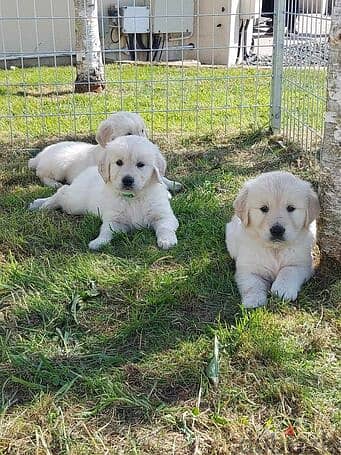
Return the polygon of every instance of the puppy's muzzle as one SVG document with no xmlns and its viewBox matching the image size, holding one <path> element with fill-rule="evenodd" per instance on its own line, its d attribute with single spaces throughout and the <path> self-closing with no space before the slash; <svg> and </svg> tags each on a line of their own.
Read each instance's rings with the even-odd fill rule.
<svg viewBox="0 0 341 455">
<path fill-rule="evenodd" d="M 132 189 L 134 185 L 134 178 L 128 175 L 127 175 L 122 178 L 122 186 L 126 189 Z"/>
<path fill-rule="evenodd" d="M 285 228 L 281 225 L 277 223 L 270 228 L 271 238 L 272 241 L 283 241 L 284 239 Z"/>
</svg>

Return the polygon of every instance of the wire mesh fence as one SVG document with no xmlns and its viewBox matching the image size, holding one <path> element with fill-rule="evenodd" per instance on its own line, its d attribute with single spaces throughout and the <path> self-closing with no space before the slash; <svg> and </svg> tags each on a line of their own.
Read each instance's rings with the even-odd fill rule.
<svg viewBox="0 0 341 455">
<path fill-rule="evenodd" d="M 282 89 L 283 93 L 281 109 L 282 113 L 282 122 L 281 126 L 285 137 L 299 144 L 303 149 L 314 150 L 319 147 L 323 137 L 324 117 L 326 106 L 326 87 L 328 59 L 328 39 L 331 23 L 331 2 L 302 0 L 288 0 L 284 19 L 287 32 L 284 37 L 283 72 Z"/>
<path fill-rule="evenodd" d="M 5 145 L 32 147 L 38 141 L 93 135 L 100 121 L 114 111 L 127 110 L 138 112 L 145 118 L 151 136 L 178 137 L 182 139 L 207 135 L 232 134 L 248 130 L 266 129 L 270 127 L 274 96 L 279 97 L 282 116 L 281 129 L 287 138 L 308 149 L 314 147 L 322 137 L 325 96 L 326 64 L 328 56 L 327 36 L 330 20 L 328 3 L 316 0 L 280 0 L 284 8 L 277 12 L 279 20 L 276 25 L 283 25 L 283 34 L 274 41 L 273 20 L 279 2 L 252 0 L 226 1 L 200 0 L 98 0 L 98 23 L 106 89 L 100 93 L 75 93 L 76 62 L 83 57 L 76 48 L 75 20 L 80 18 L 85 24 L 85 42 L 92 32 L 88 17 L 75 15 L 74 0 L 0 0 L 0 140 Z M 283 56 L 280 74 L 275 74 L 272 63 L 276 61 L 281 47 Z M 273 79 L 282 77 L 274 88 Z M 82 0 L 85 9 L 89 1 Z"/>
</svg>

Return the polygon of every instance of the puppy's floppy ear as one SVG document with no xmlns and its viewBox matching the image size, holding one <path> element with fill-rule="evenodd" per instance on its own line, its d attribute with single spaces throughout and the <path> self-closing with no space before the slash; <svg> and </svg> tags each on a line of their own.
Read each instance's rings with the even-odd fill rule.
<svg viewBox="0 0 341 455">
<path fill-rule="evenodd" d="M 165 159 L 162 155 L 160 151 L 157 148 L 155 160 L 155 164 L 158 169 L 160 173 L 160 175 L 164 176 L 166 171 L 166 168 L 167 164 Z"/>
<path fill-rule="evenodd" d="M 320 208 L 318 197 L 316 193 L 310 185 L 309 184 L 308 195 L 307 208 L 306 213 L 305 226 L 308 227 L 313 221 L 317 219 L 319 214 Z"/>
<path fill-rule="evenodd" d="M 161 153 L 157 146 L 154 145 L 154 155 L 155 159 L 154 164 L 154 171 L 159 182 L 163 183 L 162 179 L 161 177 L 165 175 L 166 169 L 167 164 L 165 159 Z"/>
<path fill-rule="evenodd" d="M 154 173 L 159 183 L 163 184 L 163 181 L 158 168 L 154 163 L 153 169 L 154 167 Z"/>
<path fill-rule="evenodd" d="M 103 153 L 102 156 L 98 162 L 98 170 L 103 179 L 105 183 L 111 182 L 111 162 L 109 158 L 108 153 Z"/>
<path fill-rule="evenodd" d="M 235 210 L 235 214 L 238 216 L 245 226 L 247 226 L 249 221 L 248 211 L 247 207 L 248 189 L 246 185 L 239 191 L 239 192 L 236 199 L 235 200 L 233 206 Z"/>
<path fill-rule="evenodd" d="M 100 123 L 100 124 L 96 134 L 96 141 L 103 147 L 105 147 L 107 143 L 111 140 L 113 133 L 113 124 L 109 120 L 105 120 Z"/>
</svg>

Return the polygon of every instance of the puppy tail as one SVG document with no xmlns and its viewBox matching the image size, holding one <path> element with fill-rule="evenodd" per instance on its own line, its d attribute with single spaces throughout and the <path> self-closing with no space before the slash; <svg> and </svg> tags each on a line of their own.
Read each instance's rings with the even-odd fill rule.
<svg viewBox="0 0 341 455">
<path fill-rule="evenodd" d="M 36 169 L 38 164 L 38 157 L 33 157 L 35 158 L 31 158 L 28 162 L 28 168 L 31 169 Z"/>
</svg>

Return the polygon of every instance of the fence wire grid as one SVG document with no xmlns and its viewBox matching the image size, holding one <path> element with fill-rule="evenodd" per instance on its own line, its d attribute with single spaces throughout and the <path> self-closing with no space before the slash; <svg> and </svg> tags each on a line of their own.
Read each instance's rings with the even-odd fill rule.
<svg viewBox="0 0 341 455">
<path fill-rule="evenodd" d="M 98 21 L 106 89 L 100 93 L 74 93 L 74 84 L 76 76 L 75 13 L 73 0 L 0 0 L 0 142 L 6 146 L 31 148 L 39 141 L 93 135 L 100 121 L 114 111 L 123 110 L 139 112 L 146 121 L 151 137 L 158 136 L 188 138 L 208 135 L 233 134 L 251 130 L 272 128 L 307 150 L 315 150 L 321 142 L 326 101 L 326 78 L 331 5 L 327 0 L 238 0 L 234 1 L 190 0 L 98 0 Z"/>
</svg>

